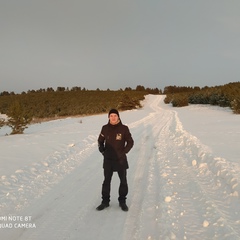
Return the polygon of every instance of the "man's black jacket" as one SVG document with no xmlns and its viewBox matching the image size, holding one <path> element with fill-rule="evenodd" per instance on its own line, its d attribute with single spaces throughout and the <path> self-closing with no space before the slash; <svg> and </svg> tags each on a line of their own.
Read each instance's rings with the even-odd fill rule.
<svg viewBox="0 0 240 240">
<path fill-rule="evenodd" d="M 133 146 L 134 142 L 130 133 L 129 128 L 120 121 L 117 125 L 113 125 L 109 123 L 103 126 L 100 134 L 98 140 L 99 151 L 103 154 L 104 158 L 103 168 L 112 168 L 114 172 L 122 169 L 126 169 L 129 167 L 128 165 L 126 153 L 128 153 Z"/>
</svg>

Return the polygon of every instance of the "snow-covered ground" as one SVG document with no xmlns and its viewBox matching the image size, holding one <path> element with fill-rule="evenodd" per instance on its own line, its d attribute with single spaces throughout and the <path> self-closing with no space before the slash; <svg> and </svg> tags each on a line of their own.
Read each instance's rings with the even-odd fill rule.
<svg viewBox="0 0 240 240">
<path fill-rule="evenodd" d="M 78 118 L 70 118 L 41 123 L 29 126 L 23 135 L 15 135 L 5 136 L 11 130 L 5 127 L 0 130 L 0 238 L 6 240 L 47 240 L 124 240 L 205 239 L 240 239 L 240 116 L 232 114 L 231 110 L 224 108 L 202 105 L 194 105 L 182 108 L 174 108 L 163 103 L 164 96 L 148 95 L 143 102 L 144 108 L 136 110 L 119 113 L 123 123 L 128 125 L 135 141 L 135 145 L 128 155 L 130 167 L 128 171 L 129 192 L 127 202 L 129 206 L 129 212 L 122 212 L 117 203 L 119 179 L 116 173 L 113 177 L 110 207 L 100 212 L 95 209 L 101 201 L 101 187 L 103 179 L 102 162 L 102 157 L 97 148 L 97 139 L 101 128 L 107 121 L 107 114 Z"/>
</svg>

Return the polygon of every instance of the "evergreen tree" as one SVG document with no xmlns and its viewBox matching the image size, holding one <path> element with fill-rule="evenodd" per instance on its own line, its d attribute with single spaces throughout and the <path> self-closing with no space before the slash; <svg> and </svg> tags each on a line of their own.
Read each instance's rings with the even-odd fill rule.
<svg viewBox="0 0 240 240">
<path fill-rule="evenodd" d="M 139 99 L 135 99 L 131 98 L 126 94 L 124 93 L 122 96 L 122 97 L 119 103 L 117 108 L 120 110 L 129 110 L 137 108 L 141 106 L 140 103 Z"/>
<path fill-rule="evenodd" d="M 27 125 L 31 122 L 32 118 L 26 113 L 20 103 L 16 101 L 11 105 L 7 114 L 9 118 L 7 124 L 8 126 L 12 128 L 12 130 L 11 134 L 22 134 L 27 127 Z"/>
<path fill-rule="evenodd" d="M 231 103 L 231 108 L 232 108 L 234 113 L 236 114 L 240 114 L 240 99 L 234 99 Z"/>
</svg>

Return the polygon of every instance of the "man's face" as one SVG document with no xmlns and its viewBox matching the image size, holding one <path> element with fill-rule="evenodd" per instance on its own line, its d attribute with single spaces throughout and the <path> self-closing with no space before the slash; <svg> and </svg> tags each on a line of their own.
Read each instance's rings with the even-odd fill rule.
<svg viewBox="0 0 240 240">
<path fill-rule="evenodd" d="M 118 123 L 119 119 L 118 115 L 114 113 L 111 113 L 109 116 L 110 124 L 114 125 Z"/>
</svg>

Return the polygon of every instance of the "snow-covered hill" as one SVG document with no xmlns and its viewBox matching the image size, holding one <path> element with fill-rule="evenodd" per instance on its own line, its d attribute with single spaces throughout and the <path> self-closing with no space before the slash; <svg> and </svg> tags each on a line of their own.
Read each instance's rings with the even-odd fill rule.
<svg viewBox="0 0 240 240">
<path fill-rule="evenodd" d="M 108 120 L 106 114 L 80 118 L 70 118 L 42 123 L 30 126 L 23 135 L 3 136 L 11 131 L 5 127 L 0 130 L 0 148 L 1 152 L 0 165 L 0 233 L 1 239 L 14 240 L 38 240 L 42 239 L 63 240 L 105 240 L 202 239 L 240 239 L 240 116 L 232 114 L 230 110 L 216 107 L 198 105 L 177 109 L 163 103 L 164 96 L 158 96 L 148 95 L 143 103 L 144 107 L 138 110 L 122 112 L 120 114 L 123 123 L 128 125 L 135 141 L 135 145 L 128 155 L 130 167 L 128 171 L 129 193 L 127 201 L 129 208 L 128 212 L 121 211 L 117 203 L 119 179 L 116 173 L 113 177 L 110 208 L 100 212 L 94 210 L 101 201 L 101 187 L 103 179 L 102 164 L 102 157 L 97 148 L 97 139 L 101 128 Z"/>
</svg>

